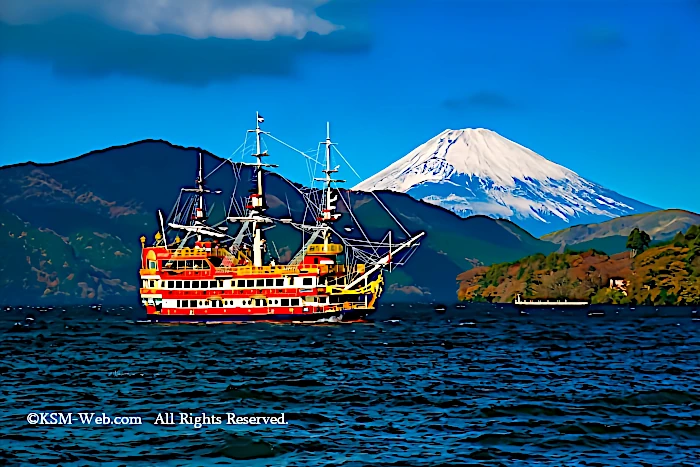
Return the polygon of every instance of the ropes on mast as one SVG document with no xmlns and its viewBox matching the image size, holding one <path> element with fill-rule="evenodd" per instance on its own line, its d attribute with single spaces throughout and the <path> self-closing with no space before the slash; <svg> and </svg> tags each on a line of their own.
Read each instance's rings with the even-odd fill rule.
<svg viewBox="0 0 700 467">
<path fill-rule="evenodd" d="M 384 204 L 374 192 L 370 192 L 379 203 L 397 224 L 402 230 L 405 234 L 411 237 L 411 235 L 404 227 L 399 221 Z M 337 148 L 334 147 L 335 151 L 340 155 L 343 160 L 351 169 L 360 180 L 362 180 L 362 178 L 356 170 L 352 166 Z"/>
<path fill-rule="evenodd" d="M 235 150 L 234 150 L 228 158 L 224 160 L 214 169 L 205 176 L 204 175 L 204 180 L 205 180 L 215 172 L 222 166 L 226 163 L 228 162 L 232 162 L 231 159 L 238 151 L 245 147 L 245 146 L 247 139 L 247 132 L 246 134 L 246 138 L 245 138 L 243 143 Z"/>
<path fill-rule="evenodd" d="M 317 164 L 321 164 L 318 161 L 310 157 L 310 156 L 303 152 L 299 150 L 279 139 L 275 137 L 271 134 L 270 133 L 266 133 L 267 136 L 289 148 L 299 153 L 308 159 Z"/>
</svg>

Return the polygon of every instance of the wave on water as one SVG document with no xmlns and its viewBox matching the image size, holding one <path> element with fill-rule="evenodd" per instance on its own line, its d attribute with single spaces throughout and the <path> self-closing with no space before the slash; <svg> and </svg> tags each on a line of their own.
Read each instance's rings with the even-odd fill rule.
<svg viewBox="0 0 700 467">
<path fill-rule="evenodd" d="M 339 326 L 251 324 L 244 326 L 161 325 L 146 322 L 139 309 L 126 307 L 14 308 L 0 312 L 0 400 L 7 409 L 0 427 L 0 465 L 121 465 L 150 466 L 233 465 L 251 467 L 274 465 L 412 466 L 455 465 L 651 465 L 698 465 L 700 436 L 700 332 L 691 309 L 606 309 L 604 316 L 587 317 L 587 312 L 532 310 L 526 316 L 509 306 L 472 305 L 438 314 L 429 307 L 395 305 L 382 309 L 367 322 Z M 29 412 L 92 412 L 143 418 L 141 425 L 31 425 L 26 422 Z M 198 428 L 185 424 L 154 424 L 157 415 L 167 413 L 255 416 L 284 414 L 286 425 L 205 424 Z"/>
</svg>

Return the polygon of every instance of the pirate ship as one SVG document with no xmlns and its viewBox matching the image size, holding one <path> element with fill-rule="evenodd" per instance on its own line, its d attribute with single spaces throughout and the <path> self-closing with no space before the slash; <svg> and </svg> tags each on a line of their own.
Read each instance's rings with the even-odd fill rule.
<svg viewBox="0 0 700 467">
<path fill-rule="evenodd" d="M 264 176 L 277 165 L 262 162 L 269 154 L 261 149 L 262 136 L 269 136 L 311 159 L 308 155 L 279 140 L 260 128 L 265 119 L 257 114 L 255 129 L 247 132 L 255 134 L 255 163 L 228 162 L 237 167 L 247 166 L 252 171 L 254 187 L 235 216 L 228 215 L 221 223 L 210 224 L 205 195 L 222 193 L 206 188 L 201 152 L 195 187 L 182 189 L 173 211 L 166 220 L 159 210 L 159 231 L 155 234 L 153 246 L 146 246 L 146 238 L 141 236 L 142 252 L 140 297 L 149 317 L 154 322 L 230 322 L 252 321 L 303 322 L 362 320 L 374 310 L 382 291 L 384 270 L 403 264 L 416 248 L 423 233 L 409 234 L 375 194 L 371 194 L 405 233 L 403 241 L 392 241 L 391 229 L 382 239 L 370 239 L 358 225 L 362 238 L 347 233 L 355 230 L 350 226 L 336 227 L 342 214 L 338 210 L 339 199 L 355 222 L 349 195 L 347 201 L 336 185 L 344 181 L 332 178 L 339 166 L 331 168 L 332 148 L 347 162 L 331 140 L 328 123 L 325 142 L 325 164 L 319 161 L 320 150 L 315 161 L 324 167 L 323 176 L 312 180 L 322 183 L 322 187 L 301 192 L 309 210 L 315 214 L 298 221 L 291 218 L 277 218 L 267 215 Z M 285 265 L 268 254 L 265 231 L 278 224 L 287 224 L 302 232 L 303 242 L 297 253 Z"/>
</svg>

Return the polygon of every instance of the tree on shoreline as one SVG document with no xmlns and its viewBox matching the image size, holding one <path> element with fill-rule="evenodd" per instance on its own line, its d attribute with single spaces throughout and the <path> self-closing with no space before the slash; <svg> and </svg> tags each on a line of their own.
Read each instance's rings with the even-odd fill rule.
<svg viewBox="0 0 700 467">
<path fill-rule="evenodd" d="M 651 241 L 650 237 L 645 231 L 641 231 L 639 228 L 635 227 L 630 233 L 627 239 L 626 248 L 631 250 L 630 255 L 631 259 L 635 257 L 637 253 L 642 252 L 647 248 L 648 248 Z"/>
</svg>

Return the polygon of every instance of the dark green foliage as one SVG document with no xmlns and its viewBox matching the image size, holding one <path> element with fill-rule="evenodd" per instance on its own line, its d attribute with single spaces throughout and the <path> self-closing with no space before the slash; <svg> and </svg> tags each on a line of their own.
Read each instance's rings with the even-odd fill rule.
<svg viewBox="0 0 700 467">
<path fill-rule="evenodd" d="M 697 238 L 689 243 L 689 251 L 686 257 L 686 261 L 691 264 L 700 263 L 700 237 Z M 699 269 L 700 268 L 700 264 L 698 264 Z"/>
<path fill-rule="evenodd" d="M 511 263 L 499 263 L 491 266 L 484 279 L 484 283 L 486 286 L 491 285 L 496 286 L 503 281 L 506 273 Z"/>
<path fill-rule="evenodd" d="M 627 240 L 626 244 L 626 248 L 630 249 L 633 256 L 649 247 L 651 240 L 650 236 L 645 232 L 635 227 L 630 233 Z"/>
<path fill-rule="evenodd" d="M 654 305 L 676 305 L 678 302 L 678 297 L 673 293 L 668 291 L 664 288 L 662 288 L 658 296 L 655 301 Z"/>
<path fill-rule="evenodd" d="M 649 246 L 651 242 L 651 237 L 644 231 L 640 231 L 641 242 L 641 246 L 640 250 L 642 251 L 649 247 Z"/>
<path fill-rule="evenodd" d="M 687 231 L 685 235 L 685 239 L 690 241 L 695 239 L 699 237 L 700 235 L 700 226 L 698 225 L 692 225 Z"/>
<path fill-rule="evenodd" d="M 537 253 L 533 255 L 532 255 L 526 259 L 529 260 L 531 262 L 544 260 L 546 256 L 542 253 Z"/>
<path fill-rule="evenodd" d="M 682 232 L 679 231 L 674 237 L 672 241 L 673 245 L 678 247 L 682 247 L 686 244 L 686 240 L 685 237 Z"/>
<path fill-rule="evenodd" d="M 556 252 L 552 252 L 546 257 L 545 262 L 544 264 L 545 268 L 550 269 L 556 271 L 557 269 L 558 258 L 558 254 Z"/>
<path fill-rule="evenodd" d="M 591 252 L 594 254 L 602 256 L 608 256 L 608 252 L 594 248 L 572 249 L 566 248 L 568 249 L 565 249 L 564 253 L 568 255 L 580 255 L 587 252 Z"/>
<path fill-rule="evenodd" d="M 675 254 L 674 252 L 669 250 L 670 251 L 665 251 L 658 254 L 657 257 L 661 258 L 662 257 L 668 256 L 672 256 Z"/>
</svg>

